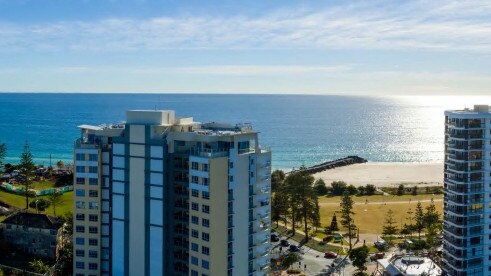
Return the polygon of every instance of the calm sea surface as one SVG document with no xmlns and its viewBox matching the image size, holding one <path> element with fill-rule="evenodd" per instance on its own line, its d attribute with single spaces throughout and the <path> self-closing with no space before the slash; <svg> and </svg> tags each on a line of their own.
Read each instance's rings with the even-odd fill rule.
<svg viewBox="0 0 491 276">
<path fill-rule="evenodd" d="M 154 94 L 19 94 L 5 93 L 0 95 L 0 142 L 8 145 L 8 156 L 4 162 L 17 162 L 25 140 L 29 142 L 37 162 L 48 165 L 50 153 L 53 160 L 71 161 L 73 142 L 79 135 L 78 125 L 91 124 L 116 123 L 125 120 L 125 111 L 131 109 L 174 109 L 179 117 L 193 116 L 196 121 L 219 121 L 235 123 L 250 122 L 260 134 L 260 145 L 272 148 L 274 167 L 288 169 L 302 165 L 309 165 L 350 155 L 358 155 L 371 161 L 392 162 L 441 162 L 443 157 L 443 110 L 470 107 L 474 104 L 491 104 L 491 97 L 446 97 L 442 96 L 400 97 L 310 96 L 292 95 L 256 95 Z"/>
</svg>

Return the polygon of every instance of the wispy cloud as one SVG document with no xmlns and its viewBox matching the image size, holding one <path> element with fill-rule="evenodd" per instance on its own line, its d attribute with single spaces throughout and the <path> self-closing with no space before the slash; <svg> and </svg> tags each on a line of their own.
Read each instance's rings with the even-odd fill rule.
<svg viewBox="0 0 491 276">
<path fill-rule="evenodd" d="M 119 51 L 181 49 L 240 49 L 244 48 L 293 49 L 301 48 L 314 49 L 383 49 L 468 50 L 485 52 L 491 50 L 491 4 L 487 1 L 390 1 L 386 2 L 370 1 L 370 3 L 346 4 L 317 10 L 286 8 L 254 17 L 242 15 L 211 17 L 201 15 L 191 16 L 159 17 L 147 19 L 113 18 L 95 21 L 69 21 L 33 24 L 11 24 L 7 22 L 0 23 L 0 51 L 58 51 L 62 50 L 77 51 Z"/>
</svg>

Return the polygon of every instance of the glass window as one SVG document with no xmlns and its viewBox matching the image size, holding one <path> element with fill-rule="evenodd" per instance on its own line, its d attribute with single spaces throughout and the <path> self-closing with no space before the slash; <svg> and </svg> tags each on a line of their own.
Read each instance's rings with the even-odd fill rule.
<svg viewBox="0 0 491 276">
<path fill-rule="evenodd" d="M 84 269 L 85 267 L 85 263 L 83 262 L 77 261 L 76 264 L 76 268 L 80 269 Z"/>
<path fill-rule="evenodd" d="M 210 252 L 209 247 L 203 246 L 202 247 L 202 254 L 207 255 L 209 255 Z"/>
<path fill-rule="evenodd" d="M 229 177 L 229 182 L 233 182 L 234 180 L 233 176 L 231 174 Z"/>
<path fill-rule="evenodd" d="M 83 238 L 77 237 L 76 240 L 76 244 L 79 245 L 84 245 L 85 243 L 85 239 Z"/>
<path fill-rule="evenodd" d="M 89 229 L 89 233 L 96 234 L 98 233 L 98 228 L 94 226 L 90 226 Z"/>
<path fill-rule="evenodd" d="M 98 256 L 98 252 L 93 250 L 89 250 L 89 257 L 92 258 L 97 258 Z"/>
<path fill-rule="evenodd" d="M 199 191 L 195 189 L 192 189 L 192 196 L 197 197 L 199 197 Z"/>
<path fill-rule="evenodd" d="M 93 246 L 97 246 L 98 244 L 98 240 L 96 239 L 89 239 L 89 245 Z"/>
<path fill-rule="evenodd" d="M 209 241 L 209 233 L 203 232 L 202 233 L 202 240 L 207 241 Z"/>
<path fill-rule="evenodd" d="M 199 260 L 198 259 L 197 257 L 193 256 L 191 258 L 191 263 L 194 265 L 198 265 Z"/>
<path fill-rule="evenodd" d="M 206 269 L 209 269 L 209 262 L 205 260 L 202 260 L 202 267 Z"/>
<path fill-rule="evenodd" d="M 85 161 L 85 154 L 81 153 L 77 153 L 76 156 L 76 160 L 79 161 Z"/>
<path fill-rule="evenodd" d="M 194 170 L 198 170 L 198 162 L 192 162 L 192 169 Z"/>
<path fill-rule="evenodd" d="M 76 208 L 79 209 L 85 209 L 85 202 L 81 201 L 76 201 Z"/>
<path fill-rule="evenodd" d="M 76 180 L 76 184 L 83 185 L 85 184 L 85 179 L 83 178 L 77 177 Z"/>
<path fill-rule="evenodd" d="M 203 191 L 202 194 L 202 198 L 205 199 L 209 199 L 209 192 Z"/>
<path fill-rule="evenodd" d="M 89 178 L 89 185 L 98 185 L 98 179 L 96 178 Z"/>
<path fill-rule="evenodd" d="M 191 272 L 191 276 L 199 276 L 199 273 L 197 271 L 193 270 Z"/>
<path fill-rule="evenodd" d="M 89 160 L 92 161 L 98 161 L 98 157 L 97 154 L 89 154 Z"/>
<path fill-rule="evenodd" d="M 199 204 L 195 202 L 192 202 L 191 206 L 192 204 L 192 210 L 199 211 Z"/>
<path fill-rule="evenodd" d="M 197 184 L 198 184 L 199 181 L 197 180 L 199 179 L 198 176 L 192 176 L 192 183 Z"/>
<path fill-rule="evenodd" d="M 202 212 L 205 213 L 209 213 L 210 211 L 210 209 L 208 205 L 203 204 L 202 207 Z"/>
<path fill-rule="evenodd" d="M 207 178 L 202 178 L 202 184 L 206 186 L 209 186 L 209 179 Z"/>
<path fill-rule="evenodd" d="M 77 225 L 76 228 L 76 232 L 79 233 L 84 233 L 85 231 L 85 227 L 83 226 Z"/>
<path fill-rule="evenodd" d="M 209 165 L 207 164 L 202 164 L 202 169 L 203 171 L 208 172 L 209 170 Z"/>
<path fill-rule="evenodd" d="M 76 250 L 76 256 L 79 257 L 84 257 L 85 255 L 85 251 L 83 250 Z"/>
<path fill-rule="evenodd" d="M 192 251 L 198 252 L 198 247 L 199 249 L 198 244 L 195 243 L 191 243 L 191 247 Z"/>
<path fill-rule="evenodd" d="M 192 237 L 197 238 L 199 237 L 199 231 L 194 229 L 192 229 L 191 233 L 192 231 Z"/>
<path fill-rule="evenodd" d="M 89 217 L 89 221 L 97 222 L 98 220 L 98 215 L 92 214 L 90 214 Z"/>
<path fill-rule="evenodd" d="M 196 216 L 192 216 L 192 223 L 195 224 L 199 224 L 199 218 Z"/>
<path fill-rule="evenodd" d="M 76 214 L 76 220 L 81 221 L 85 220 L 85 214 Z"/>
<path fill-rule="evenodd" d="M 81 189 L 77 189 L 76 192 L 76 196 L 79 197 L 84 197 L 85 195 L 85 190 Z"/>
<path fill-rule="evenodd" d="M 89 209 L 98 209 L 98 203 L 94 202 L 89 202 Z"/>
<path fill-rule="evenodd" d="M 204 219 L 203 217 L 202 221 L 202 225 L 205 227 L 209 227 L 209 223 L 210 224 L 208 219 Z"/>
<path fill-rule="evenodd" d="M 232 168 L 230 169 L 234 168 L 234 163 L 233 162 L 229 162 L 229 168 Z"/>
<path fill-rule="evenodd" d="M 92 270 L 97 270 L 98 268 L 98 264 L 96 263 L 89 263 L 89 269 Z"/>
<path fill-rule="evenodd" d="M 96 166 L 89 166 L 89 173 L 97 173 L 98 171 L 98 167 Z"/>
<path fill-rule="evenodd" d="M 85 167 L 83 166 L 76 166 L 76 172 L 79 173 L 85 173 Z"/>
<path fill-rule="evenodd" d="M 96 190 L 89 190 L 89 197 L 98 197 L 98 191 Z"/>
</svg>

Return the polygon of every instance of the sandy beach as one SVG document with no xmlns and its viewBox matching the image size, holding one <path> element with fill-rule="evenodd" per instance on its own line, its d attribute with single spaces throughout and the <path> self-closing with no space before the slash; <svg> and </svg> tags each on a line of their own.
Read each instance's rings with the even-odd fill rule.
<svg viewBox="0 0 491 276">
<path fill-rule="evenodd" d="M 356 186 L 362 186 L 368 184 L 373 184 L 377 186 L 390 186 L 398 184 L 423 185 L 442 185 L 443 181 L 443 163 L 409 163 L 387 162 L 367 162 L 369 163 L 351 165 L 328 170 L 314 174 L 315 179 L 322 178 L 328 185 L 333 181 L 341 180 Z"/>
</svg>

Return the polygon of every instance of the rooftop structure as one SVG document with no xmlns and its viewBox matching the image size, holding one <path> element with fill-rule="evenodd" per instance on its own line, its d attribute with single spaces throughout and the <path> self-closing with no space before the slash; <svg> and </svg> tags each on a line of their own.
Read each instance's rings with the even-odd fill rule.
<svg viewBox="0 0 491 276">
<path fill-rule="evenodd" d="M 377 269 L 374 275 L 393 276 L 417 276 L 421 275 L 432 276 L 437 276 L 442 275 L 442 269 L 437 265 L 429 258 L 425 257 L 411 256 L 413 255 L 399 256 L 397 255 L 389 259 L 381 259 L 377 260 Z"/>
</svg>

